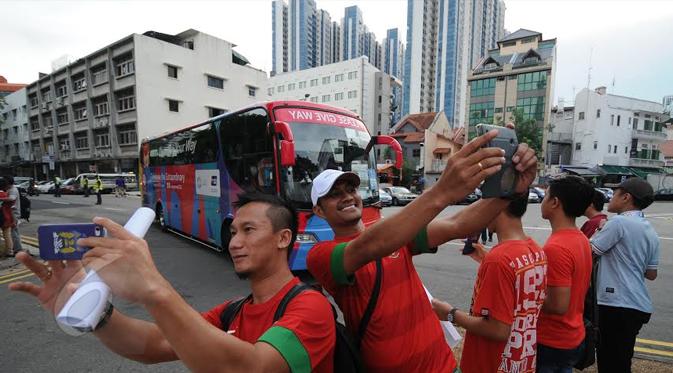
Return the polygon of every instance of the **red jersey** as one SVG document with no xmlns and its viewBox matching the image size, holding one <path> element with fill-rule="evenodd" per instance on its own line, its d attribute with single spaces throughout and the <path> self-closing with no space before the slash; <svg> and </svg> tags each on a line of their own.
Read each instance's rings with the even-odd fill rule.
<svg viewBox="0 0 673 373">
<path fill-rule="evenodd" d="M 472 299 L 471 315 L 491 318 L 512 326 L 508 342 L 497 341 L 468 332 L 466 333 L 461 362 L 461 369 L 463 373 L 502 372 L 534 373 L 536 368 L 536 329 L 538 317 L 545 299 L 547 262 L 544 251 L 530 238 L 526 240 L 513 240 L 500 243 L 487 253 L 480 265 Z"/>
<path fill-rule="evenodd" d="M 245 303 L 231 323 L 228 333 L 250 343 L 265 342 L 271 345 L 281 354 L 288 364 L 291 372 L 308 371 L 327 373 L 333 373 L 333 366 L 335 339 L 335 327 L 334 318 L 331 307 L 327 299 L 321 294 L 315 291 L 305 291 L 296 296 L 288 305 L 283 315 L 277 322 L 273 323 L 273 316 L 280 302 L 290 289 L 299 282 L 299 278 L 294 278 L 269 300 L 260 304 Z M 202 314 L 207 321 L 221 330 L 220 314 L 230 302 L 225 302 Z"/>
<path fill-rule="evenodd" d="M 548 262 L 547 283 L 548 287 L 571 287 L 571 296 L 567 312 L 563 315 L 548 314 L 542 311 L 538 325 L 538 342 L 546 346 L 559 349 L 574 349 L 582 342 L 585 336 L 585 331 L 583 319 L 584 301 L 590 282 L 592 267 L 592 255 L 589 240 L 581 231 L 575 228 L 558 230 L 550 236 L 544 247 Z"/>
<path fill-rule="evenodd" d="M 600 221 L 607 220 L 607 215 L 603 214 L 598 214 L 585 222 L 580 229 L 584 233 L 587 238 L 591 238 L 596 231 L 599 226 Z"/>
<path fill-rule="evenodd" d="M 445 340 L 439 321 L 432 308 L 412 261 L 412 255 L 416 253 L 436 251 L 427 247 L 427 234 L 424 229 L 414 242 L 403 247 L 389 256 L 382 259 L 383 274 L 379 297 L 365 334 L 361 342 L 361 353 L 368 372 L 453 372 L 457 365 L 451 350 Z M 359 324 L 369 301 L 375 280 L 376 270 L 375 262 L 371 262 L 357 270 L 354 275 L 347 274 L 343 266 L 343 258 L 347 243 L 358 236 L 354 235 L 316 244 L 309 253 L 307 259 L 307 266 L 312 275 L 334 298 L 343 313 L 347 326 L 353 335 L 357 335 Z"/>
</svg>

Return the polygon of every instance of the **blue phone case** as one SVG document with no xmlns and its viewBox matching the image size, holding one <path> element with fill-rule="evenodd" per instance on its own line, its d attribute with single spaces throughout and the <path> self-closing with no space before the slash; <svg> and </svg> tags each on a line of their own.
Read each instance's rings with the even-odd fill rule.
<svg viewBox="0 0 673 373">
<path fill-rule="evenodd" d="M 77 240 L 81 238 L 90 237 L 101 237 L 105 236 L 104 229 L 102 226 L 91 223 L 78 223 L 74 224 L 49 224 L 38 226 L 38 237 L 40 256 L 43 260 L 80 260 L 84 254 L 90 248 L 77 245 Z"/>
</svg>

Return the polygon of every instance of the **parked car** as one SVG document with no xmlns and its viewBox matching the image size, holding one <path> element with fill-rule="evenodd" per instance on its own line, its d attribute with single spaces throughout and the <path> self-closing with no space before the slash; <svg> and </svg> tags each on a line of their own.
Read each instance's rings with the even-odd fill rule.
<svg viewBox="0 0 673 373">
<path fill-rule="evenodd" d="M 545 190 L 539 187 L 533 187 L 529 189 L 538 195 L 540 202 L 544 199 L 545 195 Z"/>
<path fill-rule="evenodd" d="M 542 198 L 540 198 L 537 192 L 532 189 L 534 188 L 530 188 L 529 190 L 528 201 L 530 203 L 540 203 L 542 200 Z"/>
<path fill-rule="evenodd" d="M 458 203 L 465 204 L 470 204 L 477 201 L 481 198 L 482 194 L 481 190 L 477 189 L 476 188 L 475 191 L 469 194 L 460 202 Z"/>
<path fill-rule="evenodd" d="M 379 197 L 382 206 L 391 206 L 392 204 L 392 196 L 383 190 L 381 189 L 379 189 Z"/>
<path fill-rule="evenodd" d="M 394 206 L 405 205 L 414 200 L 418 196 L 412 193 L 409 189 L 404 187 L 394 186 L 392 187 L 387 187 L 383 188 L 384 191 L 391 195 L 392 199 L 392 203 Z"/>
<path fill-rule="evenodd" d="M 605 198 L 605 202 L 610 202 L 610 201 L 614 194 L 613 190 L 609 188 L 595 188 L 595 189 L 603 194 Z"/>
<path fill-rule="evenodd" d="M 54 183 L 53 181 L 42 181 L 38 182 L 36 187 L 39 192 L 42 193 L 53 193 Z"/>
<path fill-rule="evenodd" d="M 655 194 L 654 199 L 657 201 L 673 201 L 673 189 L 659 189 Z"/>
<path fill-rule="evenodd" d="M 74 178 L 69 178 L 62 182 L 61 187 L 61 191 L 60 189 L 61 194 L 76 194 L 78 190 L 79 186 L 76 182 Z"/>
</svg>

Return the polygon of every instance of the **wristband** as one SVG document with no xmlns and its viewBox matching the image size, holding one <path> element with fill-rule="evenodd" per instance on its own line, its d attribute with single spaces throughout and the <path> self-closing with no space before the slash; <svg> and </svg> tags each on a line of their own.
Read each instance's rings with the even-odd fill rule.
<svg viewBox="0 0 673 373">
<path fill-rule="evenodd" d="M 98 323 L 93 329 L 93 331 L 97 331 L 99 330 L 106 325 L 109 320 L 110 319 L 114 309 L 114 307 L 112 303 L 108 303 L 108 306 L 104 314 Z"/>
</svg>

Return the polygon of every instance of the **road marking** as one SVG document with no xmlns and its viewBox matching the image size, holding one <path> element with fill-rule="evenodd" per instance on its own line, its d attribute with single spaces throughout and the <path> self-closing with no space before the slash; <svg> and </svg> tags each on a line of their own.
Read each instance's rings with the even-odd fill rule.
<svg viewBox="0 0 673 373">
<path fill-rule="evenodd" d="M 0 280 L 0 284 L 4 284 L 10 282 L 11 282 L 24 278 L 29 277 L 34 275 L 35 274 L 31 272 L 31 273 L 26 274 L 7 279 Z"/>
<path fill-rule="evenodd" d="M 647 213 L 646 218 L 652 218 L 650 217 L 659 218 L 673 216 L 673 213 L 659 213 L 657 214 L 648 214 Z"/>
<path fill-rule="evenodd" d="M 673 357 L 673 352 L 665 351 L 658 350 L 654 349 L 639 347 L 634 347 L 634 351 L 637 352 L 645 353 L 654 355 L 670 357 Z"/>
<path fill-rule="evenodd" d="M 52 203 L 66 205 L 70 205 L 73 203 L 67 202 L 55 201 L 51 201 Z"/>
<path fill-rule="evenodd" d="M 673 343 L 669 342 L 660 341 L 654 340 L 637 338 L 636 341 L 638 343 L 650 345 L 655 345 L 669 347 L 673 348 Z"/>
<path fill-rule="evenodd" d="M 128 211 L 125 209 L 117 208 L 107 207 L 103 207 L 103 209 L 113 211 Z"/>
<path fill-rule="evenodd" d="M 20 275 L 29 273 L 31 271 L 27 269 L 23 269 L 15 272 L 0 276 L 0 280 L 4 280 L 4 279 Z"/>
</svg>

